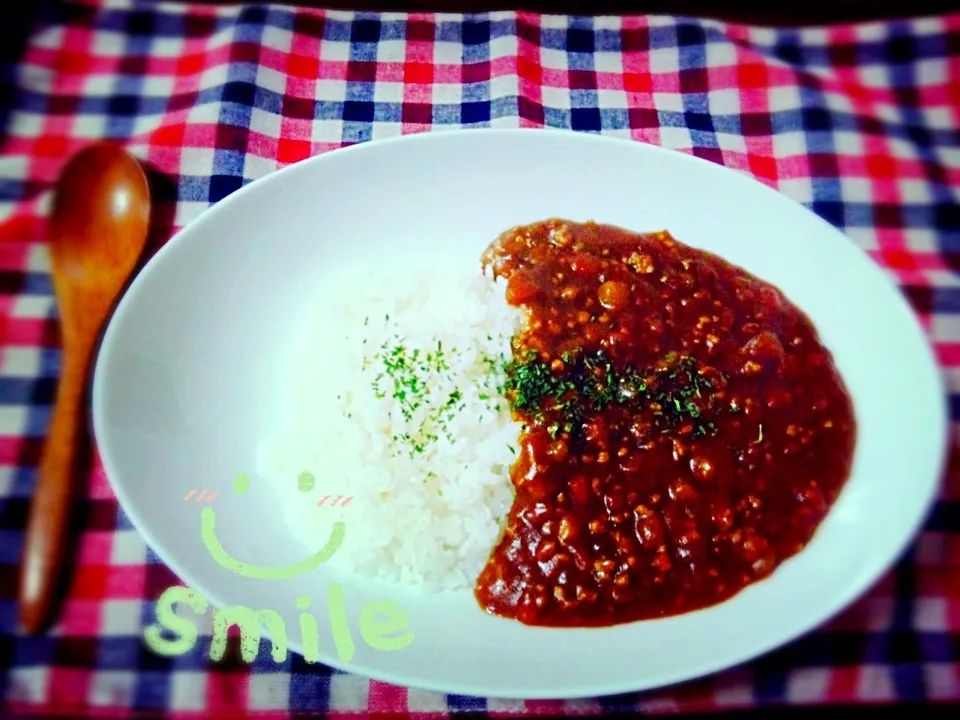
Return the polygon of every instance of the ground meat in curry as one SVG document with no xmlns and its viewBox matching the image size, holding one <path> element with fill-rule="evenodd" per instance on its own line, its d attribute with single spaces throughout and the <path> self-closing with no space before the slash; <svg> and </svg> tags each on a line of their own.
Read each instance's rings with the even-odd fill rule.
<svg viewBox="0 0 960 720">
<path fill-rule="evenodd" d="M 504 534 L 476 583 L 475 596 L 486 611 L 533 625 L 598 626 L 677 614 L 716 604 L 765 576 L 807 544 L 849 475 L 855 439 L 854 408 L 830 356 L 807 317 L 777 289 L 714 255 L 683 245 L 665 232 L 639 235 L 614 227 L 554 220 L 510 230 L 495 241 L 481 259 L 484 267 L 507 279 L 506 300 L 528 311 L 528 328 L 514 337 L 505 390 L 515 418 L 524 423 L 519 456 L 511 471 L 517 493 Z"/>
</svg>

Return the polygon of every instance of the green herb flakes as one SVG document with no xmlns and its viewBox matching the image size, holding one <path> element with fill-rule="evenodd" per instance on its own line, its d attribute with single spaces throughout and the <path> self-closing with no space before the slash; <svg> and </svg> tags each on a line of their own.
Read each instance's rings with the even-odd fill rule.
<svg viewBox="0 0 960 720">
<path fill-rule="evenodd" d="M 458 348 L 444 346 L 441 340 L 428 347 L 415 347 L 408 343 L 405 337 L 395 336 L 381 345 L 377 352 L 363 358 L 362 369 L 374 372 L 371 388 L 376 399 L 381 400 L 389 398 L 395 401 L 391 408 L 391 417 L 396 411 L 402 420 L 404 431 L 393 436 L 393 441 L 406 449 L 412 457 L 423 453 L 442 438 L 454 443 L 451 424 L 467 406 L 463 390 L 457 387 L 458 379 L 451 368 L 462 354 Z M 487 411 L 495 418 L 500 411 L 500 396 L 502 392 L 503 358 L 481 357 L 482 362 L 487 371 L 479 374 L 475 381 L 478 398 L 485 403 Z"/>
<path fill-rule="evenodd" d="M 660 364 L 639 370 L 632 368 L 616 369 L 603 351 L 587 356 L 575 356 L 568 352 L 562 354 L 563 371 L 556 373 L 532 351 L 522 352 L 505 366 L 505 393 L 512 409 L 523 416 L 536 420 L 550 419 L 546 432 L 555 440 L 561 431 L 572 434 L 591 416 L 614 404 L 642 411 L 649 410 L 655 418 L 654 426 L 664 432 L 687 422 L 693 422 L 695 437 L 716 433 L 716 423 L 703 420 L 705 410 L 712 410 L 712 382 L 702 375 L 694 359 L 674 352 L 668 353 Z"/>
</svg>

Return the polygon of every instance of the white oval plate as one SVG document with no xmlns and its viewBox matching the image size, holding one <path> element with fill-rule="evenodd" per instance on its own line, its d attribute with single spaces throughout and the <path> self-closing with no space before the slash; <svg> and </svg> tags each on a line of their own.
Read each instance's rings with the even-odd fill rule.
<svg viewBox="0 0 960 720">
<path fill-rule="evenodd" d="M 635 142 L 555 131 L 486 130 L 439 132 L 359 145 L 287 167 L 234 193 L 173 238 L 135 279 L 108 326 L 96 366 L 93 390 L 93 422 L 104 468 L 123 508 L 162 561 L 213 604 L 276 610 L 285 619 L 291 650 L 301 650 L 296 597 L 308 594 L 320 628 L 320 661 L 388 682 L 447 692 L 507 698 L 565 698 L 620 693 L 673 683 L 722 669 L 764 653 L 816 627 L 864 592 L 890 566 L 918 529 L 936 493 L 945 450 L 946 408 L 942 380 L 921 328 L 892 282 L 843 235 L 799 205 L 744 175 L 689 156 Z M 598 629 L 535 629 L 482 613 L 468 591 L 431 595 L 337 574 L 326 565 L 295 579 L 270 581 L 240 577 L 215 563 L 200 539 L 200 504 L 182 501 L 190 489 L 221 491 L 216 500 L 217 535 L 233 556 L 261 565 L 284 565 L 303 560 L 304 552 L 282 521 L 280 503 L 255 475 L 257 441 L 276 420 L 280 362 L 295 333 L 313 311 L 313 290 L 347 258 L 386 263 L 411 249 L 479 254 L 503 229 L 553 216 L 610 223 L 638 231 L 667 229 L 682 242 L 713 251 L 781 288 L 815 323 L 853 395 L 859 431 L 852 477 L 808 548 L 781 566 L 771 578 L 708 610 L 662 620 Z M 360 638 L 357 619 L 366 602 L 388 597 L 409 611 L 413 645 L 395 652 L 375 651 Z M 340 581 L 356 651 L 349 663 L 338 659 L 327 620 L 326 587 Z M 229 482 L 239 472 L 251 473 L 254 485 L 246 496 L 232 494 Z"/>
</svg>

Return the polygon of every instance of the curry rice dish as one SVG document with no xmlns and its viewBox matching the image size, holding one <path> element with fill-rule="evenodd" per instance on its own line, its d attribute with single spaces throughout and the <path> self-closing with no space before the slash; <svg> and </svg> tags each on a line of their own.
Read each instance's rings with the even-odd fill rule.
<svg viewBox="0 0 960 720">
<path fill-rule="evenodd" d="M 322 492 L 355 496 L 348 538 L 341 555 L 352 570 L 434 589 L 470 586 L 484 611 L 534 626 L 601 626 L 691 612 L 720 602 L 769 574 L 808 543 L 850 474 L 856 432 L 853 405 L 832 359 L 809 319 L 776 288 L 714 255 L 685 245 L 664 232 L 638 234 L 599 224 L 550 220 L 509 230 L 494 241 L 481 257 L 482 273 L 470 278 L 426 268 L 466 299 L 462 312 L 450 295 L 427 302 L 422 275 L 354 305 L 343 317 L 347 352 L 325 391 L 337 395 L 319 415 L 300 414 L 279 436 L 265 474 L 286 477 L 307 467 L 319 476 L 342 454 L 365 448 L 370 461 L 361 468 L 335 473 Z M 289 455 L 295 439 L 316 436 L 317 423 L 330 423 L 334 411 L 342 425 L 325 447 L 315 441 L 312 454 Z M 301 500 L 291 516 L 307 543 L 325 535 Z M 385 306 L 395 310 L 391 320 L 377 315 Z M 471 299 L 483 303 L 489 314 L 472 307 Z"/>
</svg>

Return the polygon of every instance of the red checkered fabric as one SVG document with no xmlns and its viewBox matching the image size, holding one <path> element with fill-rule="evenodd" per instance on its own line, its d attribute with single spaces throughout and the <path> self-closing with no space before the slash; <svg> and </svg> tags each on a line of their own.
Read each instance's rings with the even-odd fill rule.
<svg viewBox="0 0 960 720">
<path fill-rule="evenodd" d="M 314 154 L 383 137 L 462 126 L 555 127 L 626 137 L 691 153 L 753 175 L 822 215 L 890 272 L 924 321 L 954 394 L 960 386 L 960 16 L 800 30 L 777 30 L 671 17 L 570 18 L 505 12 L 470 16 L 324 12 L 267 5 L 222 7 L 115 0 L 101 2 L 33 2 L 33 20 L 22 56 L 0 67 L 0 688 L 8 712 L 130 716 L 162 711 L 181 718 L 232 718 L 272 711 L 282 716 L 310 709 L 336 716 L 381 712 L 403 716 L 593 714 L 639 709 L 650 712 L 783 704 L 960 700 L 960 456 L 954 453 L 939 501 L 918 539 L 895 569 L 861 600 L 820 630 L 749 664 L 701 680 L 641 695 L 562 702 L 529 702 L 450 696 L 386 685 L 301 662 L 208 665 L 201 651 L 168 660 L 149 653 L 141 639 L 159 593 L 176 581 L 131 527 L 97 467 L 76 512 L 82 526 L 75 573 L 59 623 L 47 637 L 27 638 L 17 632 L 14 591 L 27 507 L 59 370 L 58 329 L 42 229 L 48 191 L 66 157 L 94 139 L 120 140 L 163 178 L 152 190 L 162 215 L 151 231 L 156 244 L 244 183 Z"/>
</svg>

